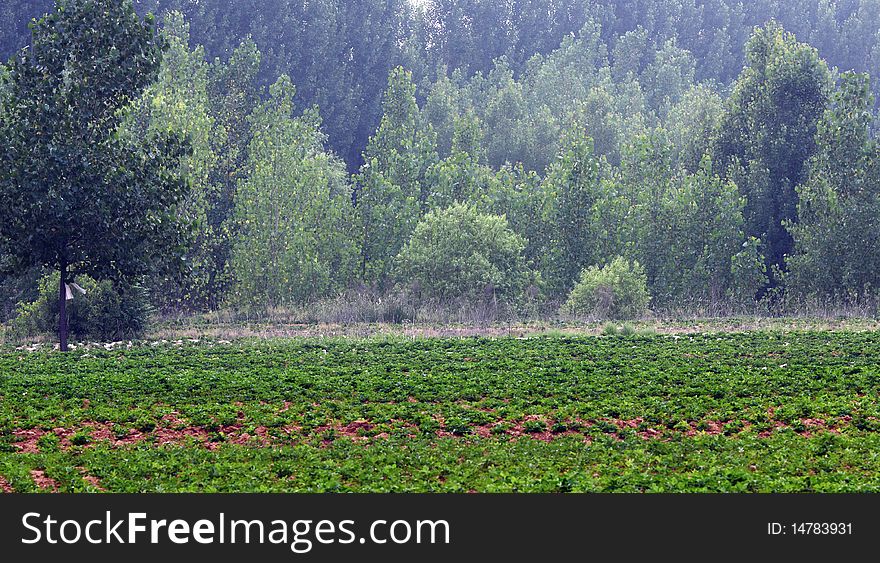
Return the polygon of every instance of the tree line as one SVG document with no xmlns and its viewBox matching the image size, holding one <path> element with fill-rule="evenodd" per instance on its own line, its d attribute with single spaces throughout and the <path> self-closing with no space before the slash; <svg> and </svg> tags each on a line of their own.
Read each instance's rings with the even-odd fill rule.
<svg viewBox="0 0 880 563">
<path fill-rule="evenodd" d="M 87 105 L 107 92 L 69 91 L 59 106 L 58 90 L 70 82 L 69 68 L 46 73 L 39 56 L 52 58 L 34 27 L 33 48 L 20 52 L 0 72 L 0 114 L 8 159 L 2 173 L 5 240 L 41 248 L 45 256 L 24 260 L 6 243 L 4 286 L 24 302 L 46 267 L 72 271 L 94 277 L 136 278 L 150 289 L 152 305 L 166 309 L 268 308 L 315 302 L 361 287 L 385 296 L 402 291 L 416 299 L 559 306 L 589 269 L 627 262 L 641 275 L 654 308 L 723 306 L 729 310 L 801 300 L 847 303 L 876 299 L 880 173 L 875 133 L 877 113 L 871 74 L 838 69 L 874 70 L 877 12 L 871 2 L 757 3 L 637 2 L 639 10 L 622 3 L 436 1 L 423 11 L 405 2 L 295 3 L 176 2 L 156 26 L 154 62 L 110 83 L 134 82 L 99 111 Z M 40 223 L 77 238 L 70 226 L 92 202 L 108 204 L 101 221 L 121 204 L 112 198 L 143 183 L 155 191 L 155 212 L 126 222 L 132 238 L 128 246 L 60 260 L 57 248 L 30 232 Z M 71 154 L 60 160 L 50 144 L 31 142 L 43 130 L 85 140 L 99 130 L 136 163 L 103 171 L 100 179 L 81 177 L 80 208 L 59 204 L 53 182 L 70 185 Z M 63 110 L 57 116 L 20 103 L 25 82 Z M 41 170 L 27 215 L 14 201 L 25 186 L 36 186 L 34 162 Z M 166 241 L 147 266 L 139 262 L 153 239 Z M 117 51 L 110 34 L 103 49 L 82 55 L 101 59 Z M 97 162 L 99 157 L 83 149 L 72 161 Z M 779 17 L 753 28 L 750 24 L 772 14 Z M 81 229 L 111 228 L 99 222 Z"/>
<path fill-rule="evenodd" d="M 536 54 L 545 56 L 558 48 L 564 37 L 577 35 L 589 22 L 595 22 L 615 73 L 642 72 L 669 41 L 691 54 L 696 82 L 714 82 L 724 94 L 746 63 L 745 45 L 755 26 L 762 26 L 772 18 L 803 41 L 817 48 L 832 67 L 880 76 L 880 2 L 873 0 L 607 0 L 435 0 L 413 4 L 410 0 L 138 0 L 134 4 L 139 14 L 153 13 L 160 17 L 170 11 L 180 11 L 191 25 L 192 43 L 203 46 L 208 60 L 227 59 L 243 40 L 249 36 L 263 53 L 256 80 L 263 90 L 285 73 L 299 89 L 295 104 L 300 111 L 317 104 L 321 108 L 330 149 L 344 160 L 352 173 L 362 164 L 362 153 L 382 117 L 381 103 L 389 70 L 402 65 L 413 73 L 420 104 L 438 77 L 458 69 L 466 79 L 478 73 L 488 75 L 502 57 L 516 78 L 525 73 Z M 0 9 L 0 60 L 5 60 L 30 41 L 29 22 L 52 9 L 53 0 L 8 0 Z M 874 94 L 880 93 L 880 84 L 873 82 Z"/>
</svg>

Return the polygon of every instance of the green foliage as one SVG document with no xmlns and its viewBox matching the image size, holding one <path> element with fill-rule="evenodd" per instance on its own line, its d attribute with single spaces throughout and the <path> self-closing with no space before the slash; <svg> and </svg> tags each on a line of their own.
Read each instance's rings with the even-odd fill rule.
<svg viewBox="0 0 880 563">
<path fill-rule="evenodd" d="M 12 319 L 21 303 L 35 301 L 38 294 L 38 284 L 43 275 L 42 268 L 34 267 L 21 274 L 15 275 L 0 275 L 0 324 Z"/>
<path fill-rule="evenodd" d="M 416 8 L 405 0 L 371 3 L 324 0 L 272 4 L 154 0 L 115 3 L 58 1 L 59 10 L 35 25 L 34 45 L 0 68 L 0 132 L 4 139 L 0 192 L 7 204 L 0 213 L 0 284 L 10 289 L 4 309 L 28 296 L 22 273 L 51 269 L 103 279 L 146 276 L 155 305 L 206 310 L 230 303 L 253 308 L 330 302 L 348 290 L 384 295 L 393 287 L 395 262 L 423 217 L 459 203 L 507 219 L 509 229 L 522 239 L 524 263 L 548 282 L 548 296 L 568 294 L 583 269 L 620 255 L 643 265 L 654 309 L 743 307 L 784 294 L 816 300 L 860 300 L 876 294 L 874 166 L 876 111 L 869 78 L 857 86 L 846 75 L 829 105 L 835 82 L 829 65 L 880 73 L 876 10 L 871 2 L 809 0 L 801 9 L 777 0 L 748 5 L 730 0 L 689 3 L 644 0 L 636 14 L 608 1 L 542 0 L 504 2 L 443 0 Z M 24 13 L 37 15 L 50 1 L 13 0 L 0 10 L 0 53 L 23 44 Z M 282 103 L 270 85 L 280 73 L 299 88 Z M 164 25 L 157 39 L 151 17 L 141 23 L 134 10 L 162 13 Z"/>
<path fill-rule="evenodd" d="M 641 81 L 648 99 L 649 107 L 657 108 L 664 112 L 671 106 L 678 103 L 688 91 L 693 88 L 694 82 L 696 62 L 691 52 L 681 48 L 674 38 L 665 42 L 656 52 L 654 59 L 642 73 Z"/>
<path fill-rule="evenodd" d="M 817 153 L 810 162 L 809 179 L 799 187 L 798 221 L 786 224 L 795 241 L 795 252 L 788 258 L 789 274 L 786 280 L 793 296 L 854 302 L 875 297 L 880 285 L 880 176 L 880 147 L 871 134 L 873 101 L 867 76 L 848 73 L 842 76 L 840 87 L 834 94 L 831 105 L 818 125 Z"/>
<path fill-rule="evenodd" d="M 230 270 L 236 282 L 233 304 L 261 308 L 276 307 L 313 300 L 327 295 L 350 278 L 355 252 L 351 239 L 348 193 L 344 167 L 341 161 L 324 151 L 324 136 L 320 131 L 320 119 L 315 111 L 310 111 L 300 117 L 293 117 L 293 100 L 295 89 L 288 77 L 282 76 L 271 90 L 271 100 L 257 107 L 251 119 L 254 135 L 249 148 L 249 175 L 238 187 L 236 198 L 237 235 L 233 242 Z"/>
<path fill-rule="evenodd" d="M 831 88 L 831 73 L 814 48 L 802 43 L 776 23 L 772 22 L 756 30 L 747 46 L 748 66 L 739 77 L 727 102 L 715 151 L 715 164 L 728 170 L 728 176 L 736 178 L 737 167 L 749 172 L 737 178 L 737 184 L 747 199 L 745 214 L 747 235 L 763 240 L 768 267 L 784 267 L 784 257 L 792 252 L 793 242 L 783 223 L 797 220 L 798 195 L 795 188 L 806 179 L 807 163 L 815 151 L 815 136 L 818 122 L 826 108 Z M 763 171 L 759 177 L 754 174 Z"/>
<path fill-rule="evenodd" d="M 629 323 L 624 323 L 620 328 L 618 333 L 620 336 L 629 337 L 636 335 L 637 331 L 633 325 Z"/>
<path fill-rule="evenodd" d="M 38 492 L 29 470 L 42 469 L 66 492 L 89 490 L 82 473 L 94 476 L 108 492 L 183 491 L 360 491 L 532 492 L 558 490 L 560 474 L 568 476 L 573 491 L 877 491 L 877 397 L 880 341 L 876 332 L 755 332 L 734 334 L 695 334 L 641 339 L 577 337 L 518 339 L 293 339 L 269 342 L 135 346 L 122 352 L 98 346 L 67 355 L 7 349 L 0 351 L 0 416 L 7 430 L 31 429 L 38 452 L 0 455 L 0 474 L 19 492 Z M 523 432 L 547 430 L 567 432 L 544 442 Z M 23 443 L 2 440 L 14 453 Z M 642 420 L 637 428 L 626 428 L 633 419 Z M 104 435 L 130 443 L 116 445 Z"/>
<path fill-rule="evenodd" d="M 678 102 L 671 106 L 667 113 L 663 127 L 668 132 L 673 151 L 674 163 L 692 173 L 698 170 L 704 156 L 711 151 L 713 139 L 717 135 L 723 113 L 723 99 L 712 87 L 702 84 L 687 90 Z"/>
<path fill-rule="evenodd" d="M 691 173 L 675 166 L 672 147 L 663 129 L 656 129 L 652 136 L 639 136 L 627 147 L 621 173 L 621 179 L 633 202 L 628 220 L 628 240 L 632 242 L 631 254 L 645 267 L 650 291 L 656 305 L 743 305 L 754 301 L 754 295 L 765 285 L 764 268 L 760 261 L 750 260 L 758 248 L 745 237 L 743 212 L 746 202 L 735 184 L 712 173 L 710 158 L 704 157 L 696 171 Z"/>
<path fill-rule="evenodd" d="M 98 282 L 82 275 L 76 281 L 86 292 L 85 296 L 73 289 L 74 299 L 67 303 L 67 312 L 71 334 L 81 339 L 94 339 L 102 341 L 113 341 L 141 337 L 148 326 L 153 309 L 150 303 L 148 290 L 140 283 L 123 286 L 108 280 Z M 59 275 L 57 272 L 43 277 L 38 284 L 38 295 L 34 301 L 20 304 L 16 317 L 10 323 L 13 336 L 20 338 L 35 337 L 53 333 L 58 328 L 58 293 Z"/>
<path fill-rule="evenodd" d="M 617 252 L 622 213 L 625 209 L 612 191 L 606 179 L 605 163 L 594 154 L 592 141 L 574 130 L 567 138 L 567 145 L 553 165 L 548 170 L 543 185 L 549 204 L 546 209 L 546 221 L 551 226 L 548 239 L 549 262 L 546 266 L 547 276 L 554 288 L 564 292 L 574 284 L 577 277 L 584 268 L 603 261 Z"/>
<path fill-rule="evenodd" d="M 532 171 L 526 171 L 522 164 L 504 166 L 495 173 L 495 181 L 489 182 L 486 191 L 478 195 L 475 204 L 481 211 L 506 218 L 511 229 L 525 239 L 526 245 L 524 253 L 527 262 L 531 268 L 544 271 L 548 266 L 545 262 L 552 226 L 546 223 L 544 219 L 545 209 L 548 204 L 548 197 L 542 185 L 540 176 Z"/>
<path fill-rule="evenodd" d="M 423 296 L 441 300 L 468 299 L 476 302 L 487 301 L 491 302 L 497 298 L 513 302 L 521 298 L 531 278 L 522 254 L 525 246 L 524 240 L 511 231 L 505 218 L 480 213 L 471 205 L 455 204 L 448 209 L 428 213 L 416 227 L 411 239 L 403 249 L 397 259 L 396 279 L 401 283 L 417 287 Z"/>
<path fill-rule="evenodd" d="M 552 114 L 547 106 L 530 108 L 527 89 L 524 83 L 515 79 L 514 74 L 505 60 L 499 60 L 484 81 L 477 75 L 470 86 L 477 94 L 475 104 L 485 125 L 487 150 L 489 163 L 497 168 L 507 163 L 522 163 L 525 169 L 540 171 L 552 158 L 557 137 L 552 125 Z"/>
<path fill-rule="evenodd" d="M 618 327 L 615 323 L 609 322 L 603 328 L 601 334 L 605 336 L 616 336 L 618 333 Z"/>
<path fill-rule="evenodd" d="M 167 45 L 157 79 L 127 112 L 122 131 L 139 140 L 165 135 L 178 135 L 187 140 L 193 151 L 182 158 L 176 168 L 170 172 L 189 184 L 190 190 L 177 209 L 178 216 L 190 226 L 183 269 L 165 268 L 152 284 L 154 298 L 164 306 L 186 306 L 202 308 L 215 299 L 212 282 L 223 274 L 224 264 L 216 264 L 213 259 L 218 245 L 223 243 L 222 232 L 209 222 L 209 217 L 219 197 L 219 188 L 214 182 L 219 161 L 218 150 L 224 143 L 225 131 L 219 128 L 211 114 L 209 94 L 209 69 L 202 46 L 190 50 L 190 30 L 179 11 L 166 14 L 161 35 Z"/>
<path fill-rule="evenodd" d="M 355 209 L 360 238 L 361 275 L 364 282 L 385 285 L 391 270 L 393 259 L 411 235 L 421 214 L 426 211 L 430 190 L 426 177 L 430 168 L 437 160 L 435 136 L 431 127 L 424 122 L 415 99 L 415 86 L 410 72 L 398 67 L 388 77 L 388 87 L 383 102 L 384 115 L 375 136 L 371 138 L 364 156 L 365 162 L 356 180 Z"/>
<path fill-rule="evenodd" d="M 605 267 L 592 266 L 582 271 L 579 281 L 560 310 L 564 313 L 572 316 L 602 319 L 625 319 L 636 318 L 646 313 L 650 298 L 647 287 L 647 279 L 643 267 L 637 262 L 631 263 L 618 256 Z"/>
<path fill-rule="evenodd" d="M 475 115 L 470 113 L 464 116 L 455 118 L 453 126 L 454 129 L 450 156 L 434 164 L 427 172 L 426 182 L 429 186 L 428 207 L 432 209 L 442 209 L 454 203 L 473 203 L 495 190 L 494 185 L 497 181 L 494 171 L 486 165 L 483 144 L 484 137 L 481 123 Z"/>
<path fill-rule="evenodd" d="M 407 71 L 401 67 L 396 67 L 388 77 L 388 87 L 383 102 L 383 117 L 375 136 L 371 138 L 364 156 L 365 161 L 370 164 L 371 171 L 379 172 L 390 182 L 399 187 L 407 196 L 416 198 L 423 210 L 426 203 L 428 194 L 425 176 L 430 165 L 437 160 L 435 135 L 430 125 L 424 123 L 415 98 L 416 89 L 411 72 Z"/>
<path fill-rule="evenodd" d="M 0 206 L 0 255 L 5 251 L 10 268 L 21 271 L 37 264 L 61 271 L 63 276 L 90 275 L 98 279 L 129 278 L 149 273 L 159 257 L 178 254 L 182 250 L 181 221 L 175 212 L 188 187 L 170 172 L 186 150 L 177 138 L 161 135 L 134 144 L 118 134 L 122 111 L 156 78 L 161 57 L 161 42 L 156 39 L 152 18 L 141 23 L 130 1 L 89 0 L 81 2 L 60 1 L 56 10 L 33 25 L 33 46 L 10 61 L 9 90 L 0 122 L 4 166 L 0 170 L 0 201 L 17 203 Z"/>
</svg>

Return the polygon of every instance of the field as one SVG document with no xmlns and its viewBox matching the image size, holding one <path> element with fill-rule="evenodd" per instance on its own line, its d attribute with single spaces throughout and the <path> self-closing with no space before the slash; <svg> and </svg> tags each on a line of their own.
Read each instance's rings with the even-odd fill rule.
<svg viewBox="0 0 880 563">
<path fill-rule="evenodd" d="M 174 492 L 178 491 L 421 492 L 707 492 L 880 491 L 880 334 L 869 331 L 764 330 L 734 333 L 604 336 L 560 334 L 525 338 L 414 338 L 405 336 L 177 341 L 79 347 L 69 354 L 7 347 L 0 352 L 0 489 L 19 492 Z"/>
</svg>

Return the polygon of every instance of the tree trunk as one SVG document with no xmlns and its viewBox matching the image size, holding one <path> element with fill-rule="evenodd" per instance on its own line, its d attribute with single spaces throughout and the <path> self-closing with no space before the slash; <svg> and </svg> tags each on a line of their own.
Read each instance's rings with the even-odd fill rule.
<svg viewBox="0 0 880 563">
<path fill-rule="evenodd" d="M 66 287 L 67 269 L 66 263 L 61 265 L 60 272 L 59 301 L 59 342 L 61 352 L 68 352 L 68 323 L 66 307 L 67 297 Z"/>
</svg>

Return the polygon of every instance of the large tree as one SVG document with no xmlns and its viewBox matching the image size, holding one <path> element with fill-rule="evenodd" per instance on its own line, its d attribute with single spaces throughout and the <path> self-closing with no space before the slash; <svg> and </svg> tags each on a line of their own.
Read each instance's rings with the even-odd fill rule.
<svg viewBox="0 0 880 563">
<path fill-rule="evenodd" d="M 230 259 L 230 269 L 235 281 L 236 294 L 233 300 L 238 305 L 262 309 L 307 302 L 326 296 L 332 289 L 339 289 L 350 275 L 355 256 L 352 240 L 349 190 L 344 163 L 324 149 L 326 137 L 320 130 L 320 116 L 313 110 L 294 118 L 294 86 L 285 74 L 270 89 L 270 99 L 256 108 L 251 118 L 254 135 L 249 148 L 248 177 L 240 182 L 236 192 L 235 215 L 238 224 Z"/>
<path fill-rule="evenodd" d="M 571 289 L 581 271 L 589 266 L 601 263 L 616 250 L 617 227 L 622 223 L 622 215 L 613 195 L 609 190 L 607 163 L 593 151 L 593 140 L 576 129 L 572 129 L 568 133 L 556 162 L 549 167 L 543 184 L 546 195 L 550 202 L 546 210 L 546 222 L 552 225 L 549 246 L 548 280 L 553 288 L 564 294 Z"/>
<path fill-rule="evenodd" d="M 360 232 L 361 262 L 361 275 L 364 282 L 384 284 L 390 272 L 391 262 L 406 242 L 427 207 L 430 193 L 427 173 L 437 161 L 436 136 L 421 114 L 415 98 L 416 87 L 409 72 L 398 66 L 389 76 L 387 89 L 383 103 L 383 117 L 376 134 L 371 138 L 364 156 L 365 163 L 355 181 L 356 186 L 354 195 L 355 211 Z"/>
<path fill-rule="evenodd" d="M 790 269 L 787 280 L 791 292 L 801 297 L 828 298 L 851 302 L 875 297 L 880 286 L 880 146 L 871 133 L 873 99 L 867 75 L 846 73 L 819 125 L 817 136 L 818 153 L 810 160 L 808 180 L 799 187 L 798 222 L 787 224 L 795 242 L 795 251 L 788 261 Z"/>
<path fill-rule="evenodd" d="M 831 73 L 814 48 L 802 43 L 776 23 L 772 22 L 765 27 L 756 30 L 747 47 L 748 66 L 737 80 L 723 116 L 716 149 L 715 162 L 725 168 L 729 176 L 735 179 L 747 200 L 745 212 L 747 235 L 763 239 L 766 251 L 767 267 L 784 268 L 784 256 L 791 254 L 794 243 L 783 222 L 796 220 L 798 199 L 796 187 L 806 179 L 808 160 L 815 151 L 815 136 L 818 122 L 826 108 L 831 88 Z"/>
<path fill-rule="evenodd" d="M 199 308 L 214 302 L 215 281 L 221 276 L 225 264 L 216 264 L 213 259 L 222 240 L 207 219 L 219 196 L 219 150 L 224 144 L 225 132 L 211 116 L 208 89 L 209 67 L 205 60 L 203 47 L 189 48 L 189 26 L 178 11 L 166 15 L 161 35 L 166 45 L 157 79 L 133 105 L 121 129 L 135 139 L 149 138 L 162 133 L 178 133 L 186 136 L 193 152 L 181 160 L 176 170 L 179 177 L 189 180 L 190 191 L 178 207 L 178 214 L 194 227 L 185 258 L 186 268 L 182 270 L 175 268 L 168 272 L 157 272 L 156 279 L 148 286 L 154 291 L 153 301 L 162 306 Z"/>
<path fill-rule="evenodd" d="M 163 52 L 151 17 L 141 22 L 130 0 L 58 0 L 54 11 L 33 25 L 33 43 L 10 61 L 9 85 L 0 122 L 3 167 L 0 171 L 0 240 L 9 259 L 3 265 L 20 272 L 35 264 L 59 270 L 59 337 L 61 350 L 67 350 L 66 287 L 79 273 L 98 278 L 122 279 L 148 273 L 155 257 L 179 248 L 182 239 L 174 208 L 186 192 L 186 185 L 170 173 L 185 148 L 177 136 L 155 136 L 137 145 L 118 133 L 125 109 L 155 79 Z"/>
</svg>

